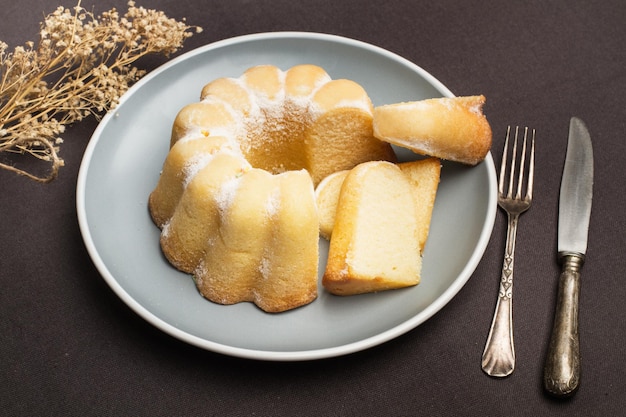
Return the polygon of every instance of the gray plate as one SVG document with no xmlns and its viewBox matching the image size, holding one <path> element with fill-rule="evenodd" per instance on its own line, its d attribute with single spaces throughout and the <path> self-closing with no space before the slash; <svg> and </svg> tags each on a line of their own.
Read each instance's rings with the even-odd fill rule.
<svg viewBox="0 0 626 417">
<path fill-rule="evenodd" d="M 321 289 L 318 299 L 308 306 L 280 314 L 266 314 L 250 303 L 224 306 L 211 303 L 200 296 L 190 277 L 172 268 L 160 253 L 158 232 L 147 212 L 147 198 L 157 182 L 162 164 L 167 153 L 172 122 L 180 107 L 197 100 L 202 86 L 215 78 L 226 76 L 237 77 L 252 65 L 273 64 L 285 69 L 297 64 L 310 63 L 324 67 L 333 78 L 349 78 L 363 85 L 376 105 L 452 95 L 448 89 L 418 66 L 385 50 L 357 41 L 323 34 L 286 32 L 250 35 L 217 42 L 187 53 L 150 73 L 127 92 L 116 109 L 105 116 L 95 132 L 84 155 L 77 186 L 78 219 L 85 244 L 96 267 L 117 295 L 135 312 L 161 330 L 192 345 L 229 355 L 266 360 L 306 360 L 337 356 L 369 348 L 394 338 L 416 327 L 438 311 L 455 296 L 473 273 L 487 245 L 494 223 L 496 207 L 496 179 L 491 154 L 479 165 L 472 168 L 453 163 L 444 163 L 427 246 L 425 250 L 421 284 L 413 288 L 349 297 L 332 296 Z M 327 243 L 321 240 L 320 275 L 325 267 Z M 411 152 L 398 150 L 401 160 L 416 158 Z"/>
</svg>

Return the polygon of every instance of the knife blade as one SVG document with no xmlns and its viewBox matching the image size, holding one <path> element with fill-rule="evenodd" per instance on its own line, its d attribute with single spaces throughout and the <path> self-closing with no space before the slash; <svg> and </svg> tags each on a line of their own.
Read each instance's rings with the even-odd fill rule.
<svg viewBox="0 0 626 417">
<path fill-rule="evenodd" d="M 577 117 L 571 117 L 568 142 L 560 190 L 558 232 L 558 258 L 561 264 L 561 271 L 558 287 L 554 322 L 544 369 L 543 381 L 545 390 L 556 397 L 566 397 L 575 393 L 580 383 L 580 352 L 578 320 L 578 303 L 580 291 L 580 275 L 582 266 L 585 260 L 592 200 L 593 176 L 593 153 L 591 139 L 585 123 Z"/>
</svg>

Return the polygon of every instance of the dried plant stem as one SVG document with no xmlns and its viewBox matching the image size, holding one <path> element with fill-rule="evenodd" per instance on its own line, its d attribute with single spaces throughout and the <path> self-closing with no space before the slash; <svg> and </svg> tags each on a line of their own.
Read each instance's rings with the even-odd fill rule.
<svg viewBox="0 0 626 417">
<path fill-rule="evenodd" d="M 162 12 L 136 7 L 134 1 L 128 1 L 128 11 L 122 16 L 114 8 L 96 17 L 82 8 L 79 1 L 72 11 L 60 7 L 45 18 L 41 25 L 38 43 L 28 42 L 8 53 L 6 44 L 0 41 L 0 154 L 19 153 L 48 162 L 51 168 L 46 175 L 38 175 L 1 162 L 0 167 L 38 181 L 47 182 L 55 178 L 63 162 L 58 153 L 65 127 L 92 115 L 98 118 L 117 105 L 122 94 L 146 72 L 133 67 L 133 63 L 145 55 L 159 53 L 167 56 L 181 48 L 185 39 L 202 29 L 169 18 Z"/>
<path fill-rule="evenodd" d="M 40 141 L 33 139 L 24 138 L 21 144 L 19 140 L 14 143 L 15 148 L 21 149 L 25 152 L 27 152 L 33 142 L 38 142 L 47 149 L 47 154 L 50 158 L 45 160 L 51 160 L 50 169 L 47 175 L 43 176 L 38 176 L 27 171 L 17 168 L 14 166 L 6 164 L 0 162 L 0 168 L 13 172 L 39 182 L 49 182 L 57 177 L 59 169 L 64 165 L 63 160 L 59 158 L 55 148 L 49 141 Z M 34 157 L 42 159 L 37 153 L 33 153 Z M 0 153 L 4 151 L 0 146 Z"/>
</svg>

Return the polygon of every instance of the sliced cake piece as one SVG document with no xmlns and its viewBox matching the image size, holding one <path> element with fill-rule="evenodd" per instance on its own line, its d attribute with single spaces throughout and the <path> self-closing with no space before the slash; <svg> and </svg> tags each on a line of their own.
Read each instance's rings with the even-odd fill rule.
<svg viewBox="0 0 626 417">
<path fill-rule="evenodd" d="M 413 192 L 417 201 L 415 214 L 419 224 L 418 240 L 420 251 L 423 251 L 428 236 L 433 209 L 441 173 L 441 161 L 436 158 L 427 158 L 421 160 L 399 163 L 398 166 L 409 179 L 413 186 Z M 316 201 L 318 209 L 320 224 L 320 235 L 329 240 L 332 234 L 342 185 L 349 171 L 345 170 L 330 175 L 321 182 L 316 189 Z"/>
<path fill-rule="evenodd" d="M 343 182 L 351 170 L 343 170 L 332 174 L 323 179 L 318 185 L 315 190 L 315 195 L 319 218 L 319 231 L 321 236 L 326 239 L 330 240 L 335 221 L 338 202 Z"/>
<path fill-rule="evenodd" d="M 420 282 L 421 260 L 419 245 L 419 226 L 415 215 L 417 202 L 413 190 L 413 185 L 406 175 L 395 164 L 381 161 L 365 162 L 351 170 L 344 180 L 338 203 L 338 209 L 329 248 L 328 260 L 322 284 L 329 292 L 339 295 L 348 295 L 379 291 L 416 285 Z"/>
<path fill-rule="evenodd" d="M 433 210 L 439 183 L 440 182 L 441 164 L 440 160 L 436 158 L 428 158 L 423 160 L 401 163 L 399 166 L 403 173 L 407 175 L 413 186 L 413 191 L 417 201 L 416 210 L 416 217 L 418 221 L 418 243 L 421 253 L 423 252 L 429 233 Z"/>
<path fill-rule="evenodd" d="M 374 136 L 379 139 L 411 150 L 416 153 L 471 165 L 475 165 L 482 161 L 490 150 L 492 139 L 492 130 L 482 110 L 486 97 L 480 96 L 437 98 L 379 106 L 374 109 L 373 122 Z"/>
</svg>

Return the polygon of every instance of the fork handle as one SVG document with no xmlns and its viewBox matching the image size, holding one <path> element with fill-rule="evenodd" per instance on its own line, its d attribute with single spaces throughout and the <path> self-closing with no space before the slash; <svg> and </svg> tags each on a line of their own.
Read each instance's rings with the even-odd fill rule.
<svg viewBox="0 0 626 417">
<path fill-rule="evenodd" d="M 578 317 L 578 304 L 580 288 L 580 270 L 584 262 L 584 255 L 567 253 L 561 254 L 562 270 L 559 280 L 555 317 L 547 356 L 544 368 L 544 388 L 551 394 L 558 397 L 566 397 L 575 393 L 580 383 L 580 359 Z"/>
<path fill-rule="evenodd" d="M 519 214 L 508 214 L 508 224 L 504 260 L 499 289 L 499 293 L 493 318 L 482 358 L 482 370 L 490 376 L 499 377 L 507 376 L 513 372 L 515 364 L 515 356 L 513 338 L 512 305 L 513 275 L 515 243 Z"/>
</svg>

